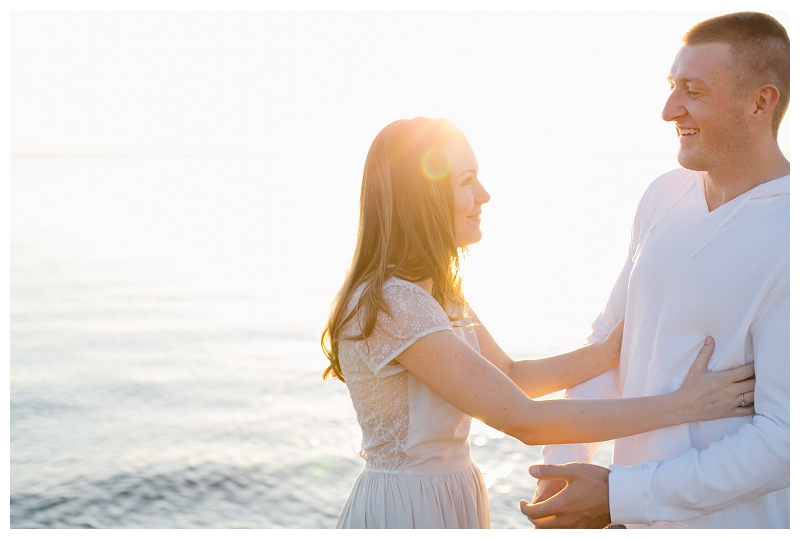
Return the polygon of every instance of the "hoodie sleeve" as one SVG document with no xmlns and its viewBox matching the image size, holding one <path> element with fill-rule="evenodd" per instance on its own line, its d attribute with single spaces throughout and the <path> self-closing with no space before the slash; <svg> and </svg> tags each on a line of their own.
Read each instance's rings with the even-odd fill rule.
<svg viewBox="0 0 800 539">
<path fill-rule="evenodd" d="M 615 326 L 625 316 L 630 275 L 638 255 L 639 248 L 651 230 L 670 207 L 677 203 L 694 181 L 694 173 L 683 169 L 677 169 L 664 174 L 652 182 L 645 191 L 640 199 L 632 226 L 627 258 L 612 290 L 604 309 L 592 325 L 592 332 L 586 341 L 592 343 L 602 340 Z M 621 391 L 619 381 L 620 371 L 617 367 L 566 391 L 565 398 L 602 399 L 621 398 Z M 581 444 L 549 445 L 543 447 L 542 454 L 544 462 L 550 464 L 563 464 L 571 462 L 590 462 L 601 446 L 600 442 Z"/>
<path fill-rule="evenodd" d="M 627 284 L 632 265 L 633 250 L 629 249 L 629 256 L 616 282 L 605 308 L 592 325 L 592 332 L 586 341 L 593 343 L 602 340 L 624 316 L 627 296 Z M 568 389 L 565 394 L 565 398 L 574 399 L 600 398 L 607 399 L 620 397 L 619 378 L 619 368 L 615 367 L 594 378 Z M 601 442 L 576 444 L 545 445 L 542 449 L 543 462 L 550 464 L 563 464 L 571 462 L 590 462 L 601 446 Z"/>
<path fill-rule="evenodd" d="M 632 227 L 629 247 L 626 260 L 603 310 L 592 325 L 592 332 L 587 339 L 587 343 L 594 343 L 602 340 L 625 315 L 629 279 L 633 266 L 642 224 L 644 211 L 647 206 L 652 185 L 640 200 Z M 581 384 L 567 389 L 564 397 L 569 399 L 612 398 L 619 398 L 621 394 L 619 384 L 619 368 L 615 367 Z M 550 464 L 563 464 L 571 462 L 590 462 L 601 446 L 601 442 L 593 443 L 546 445 L 542 448 L 543 462 Z"/>
<path fill-rule="evenodd" d="M 616 522 L 653 524 L 658 521 L 682 521 L 716 512 L 789 486 L 789 417 L 790 383 L 789 360 L 789 278 L 788 269 L 785 277 L 759 309 L 750 328 L 756 374 L 755 405 L 756 416 L 732 435 L 726 436 L 701 450 L 693 449 L 677 458 L 662 462 L 645 461 L 634 467 L 611 466 L 609 479 L 609 496 L 612 521 Z"/>
</svg>

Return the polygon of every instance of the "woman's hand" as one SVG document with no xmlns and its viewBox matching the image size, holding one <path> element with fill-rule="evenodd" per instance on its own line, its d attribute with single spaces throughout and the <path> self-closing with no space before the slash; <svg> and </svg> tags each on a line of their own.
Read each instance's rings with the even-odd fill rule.
<svg viewBox="0 0 800 539">
<path fill-rule="evenodd" d="M 688 421 L 701 421 L 729 417 L 746 416 L 755 414 L 753 405 L 755 384 L 753 363 L 725 371 L 713 372 L 706 370 L 714 348 L 714 340 L 708 337 L 680 388 L 674 392 L 681 408 L 685 410 L 689 417 Z"/>
<path fill-rule="evenodd" d="M 624 323 L 624 319 L 622 319 L 603 340 L 595 344 L 596 349 L 606 370 L 617 366 L 619 362 Z"/>
</svg>

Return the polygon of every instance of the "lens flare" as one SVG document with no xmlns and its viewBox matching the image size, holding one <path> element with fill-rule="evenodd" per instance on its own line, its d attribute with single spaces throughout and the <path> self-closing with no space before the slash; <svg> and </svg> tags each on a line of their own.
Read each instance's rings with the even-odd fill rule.
<svg viewBox="0 0 800 539">
<path fill-rule="evenodd" d="M 428 179 L 433 181 L 437 181 L 449 175 L 452 164 L 449 152 L 443 148 L 439 147 L 433 147 L 425 152 L 421 160 L 421 169 L 424 176 Z"/>
</svg>

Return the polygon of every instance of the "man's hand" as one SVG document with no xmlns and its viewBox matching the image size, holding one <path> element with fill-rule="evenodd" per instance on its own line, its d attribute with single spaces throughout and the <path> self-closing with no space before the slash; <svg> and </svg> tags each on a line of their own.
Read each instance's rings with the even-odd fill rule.
<svg viewBox="0 0 800 539">
<path fill-rule="evenodd" d="M 537 528 L 603 528 L 610 523 L 610 514 L 608 492 L 608 469 L 594 465 L 573 463 L 564 465 L 537 465 L 530 468 L 531 475 L 541 480 L 564 480 L 568 485 L 552 497 L 541 502 L 529 504 L 524 500 L 520 502 L 520 509 Z M 544 489 L 541 496 L 537 487 L 537 497 L 544 497 Z"/>
<path fill-rule="evenodd" d="M 537 482 L 537 487 L 533 499 L 533 503 L 542 502 L 550 498 L 551 498 L 565 488 L 567 484 L 566 481 L 560 480 L 551 480 L 539 479 Z"/>
</svg>

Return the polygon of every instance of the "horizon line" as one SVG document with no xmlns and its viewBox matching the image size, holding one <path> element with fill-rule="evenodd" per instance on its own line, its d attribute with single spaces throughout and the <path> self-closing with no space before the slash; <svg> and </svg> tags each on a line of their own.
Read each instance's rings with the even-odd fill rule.
<svg viewBox="0 0 800 539">
<path fill-rule="evenodd" d="M 10 148 L 10 157 L 129 157 L 179 157 L 212 156 L 231 156 L 236 154 L 226 150 L 202 151 L 193 150 L 191 151 L 169 151 L 147 150 L 76 150 L 54 149 L 30 149 Z"/>
</svg>

